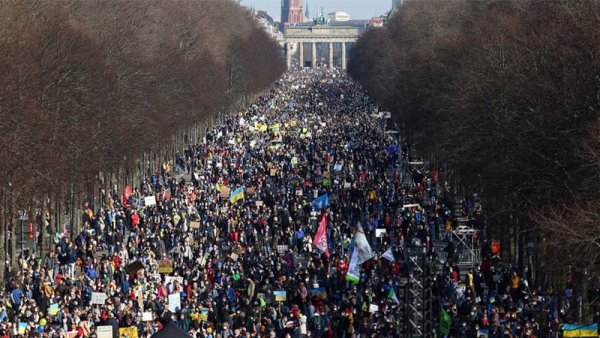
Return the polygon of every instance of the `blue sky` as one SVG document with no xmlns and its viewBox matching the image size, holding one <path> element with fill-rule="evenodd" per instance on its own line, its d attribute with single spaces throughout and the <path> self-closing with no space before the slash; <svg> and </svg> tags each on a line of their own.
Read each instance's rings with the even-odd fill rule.
<svg viewBox="0 0 600 338">
<path fill-rule="evenodd" d="M 350 14 L 351 19 L 367 19 L 387 13 L 392 8 L 392 0 L 302 0 L 305 8 L 308 1 L 310 16 L 314 18 L 323 6 L 325 14 L 335 11 L 344 11 Z M 257 10 L 266 10 L 277 22 L 280 18 L 281 6 L 281 0 L 241 0 L 242 5 L 254 7 Z"/>
</svg>

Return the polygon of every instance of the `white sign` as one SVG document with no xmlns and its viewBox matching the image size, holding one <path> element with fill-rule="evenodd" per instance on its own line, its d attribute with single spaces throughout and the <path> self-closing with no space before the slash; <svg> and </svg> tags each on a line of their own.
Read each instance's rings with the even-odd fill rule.
<svg viewBox="0 0 600 338">
<path fill-rule="evenodd" d="M 375 229 L 376 235 L 376 237 L 379 238 L 384 237 L 384 236 L 386 233 L 386 229 L 382 228 L 377 228 Z"/>
<path fill-rule="evenodd" d="M 175 294 L 170 294 L 168 297 L 168 307 L 169 311 L 174 313 L 181 309 L 181 304 L 180 293 L 173 293 Z"/>
<path fill-rule="evenodd" d="M 153 317 L 152 312 L 143 312 L 142 315 L 142 321 L 153 321 Z"/>
<path fill-rule="evenodd" d="M 97 337 L 100 338 L 113 338 L 113 333 L 112 326 L 110 325 L 105 325 L 103 326 L 97 326 L 96 333 Z"/>
<path fill-rule="evenodd" d="M 183 277 L 177 276 L 179 277 L 170 276 L 166 276 L 165 279 L 165 284 L 174 283 L 176 281 L 181 285 L 183 285 Z"/>
<path fill-rule="evenodd" d="M 91 304 L 95 304 L 104 305 L 107 298 L 107 296 L 105 293 L 97 292 L 93 292 L 92 295 L 91 300 Z"/>
<path fill-rule="evenodd" d="M 374 313 L 378 312 L 379 308 L 378 305 L 372 304 L 370 304 L 369 307 L 369 313 Z"/>
<path fill-rule="evenodd" d="M 147 206 L 153 206 L 157 204 L 155 196 L 148 196 L 144 198 L 144 204 Z"/>
</svg>

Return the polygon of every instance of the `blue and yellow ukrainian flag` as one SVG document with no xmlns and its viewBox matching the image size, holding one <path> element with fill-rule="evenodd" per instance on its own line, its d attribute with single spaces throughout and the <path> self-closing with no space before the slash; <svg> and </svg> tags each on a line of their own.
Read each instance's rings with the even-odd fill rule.
<svg viewBox="0 0 600 338">
<path fill-rule="evenodd" d="M 245 199 L 244 188 L 245 187 L 239 187 L 231 193 L 229 199 L 231 203 L 234 203 L 241 199 L 243 200 Z"/>
<path fill-rule="evenodd" d="M 563 337 L 598 337 L 598 324 L 583 325 L 577 324 L 563 324 Z"/>
</svg>

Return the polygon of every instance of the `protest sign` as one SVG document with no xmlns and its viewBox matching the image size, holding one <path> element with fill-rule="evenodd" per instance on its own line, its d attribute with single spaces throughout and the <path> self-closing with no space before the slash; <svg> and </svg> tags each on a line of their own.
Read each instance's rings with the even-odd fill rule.
<svg viewBox="0 0 600 338">
<path fill-rule="evenodd" d="M 157 204 L 155 196 L 148 196 L 144 198 L 144 204 L 147 206 L 153 206 Z"/>
<path fill-rule="evenodd" d="M 57 314 L 59 310 L 59 304 L 57 303 L 55 303 L 50 305 L 48 313 L 51 315 L 57 315 Z"/>
<path fill-rule="evenodd" d="M 106 300 L 108 297 L 105 293 L 99 292 L 92 292 L 91 303 L 91 304 L 95 304 L 104 305 Z"/>
<path fill-rule="evenodd" d="M 200 309 L 199 320 L 204 321 L 208 321 L 208 315 L 209 311 L 208 308 L 202 308 Z"/>
<path fill-rule="evenodd" d="M 377 228 L 375 229 L 376 237 L 378 238 L 380 238 L 384 237 L 386 233 L 386 229 L 382 228 Z"/>
<path fill-rule="evenodd" d="M 142 321 L 153 321 L 153 317 L 152 312 L 143 312 L 142 317 Z"/>
<path fill-rule="evenodd" d="M 370 304 L 369 307 L 369 313 L 374 313 L 378 312 L 379 308 L 378 305 L 372 304 Z"/>
<path fill-rule="evenodd" d="M 198 221 L 190 221 L 190 228 L 193 229 L 199 229 L 200 227 L 200 222 Z"/>
<path fill-rule="evenodd" d="M 287 297 L 286 292 L 285 290 L 278 290 L 273 292 L 275 296 L 275 301 L 279 302 L 283 302 L 286 301 Z"/>
<path fill-rule="evenodd" d="M 181 302 L 180 293 L 173 293 L 175 294 L 170 294 L 168 297 L 168 305 L 169 311 L 173 312 L 174 313 L 181 309 Z"/>
<path fill-rule="evenodd" d="M 175 277 L 176 276 L 166 276 L 165 279 L 165 284 L 173 283 L 176 281 L 181 285 L 183 285 L 183 281 L 184 281 L 183 277 L 179 276 Z"/>
<path fill-rule="evenodd" d="M 173 270 L 173 262 L 170 260 L 160 260 L 159 263 L 159 273 L 171 273 Z"/>
<path fill-rule="evenodd" d="M 138 338 L 138 328 L 135 326 L 131 326 L 129 327 L 125 327 L 119 328 L 119 334 L 120 338 Z"/>
<path fill-rule="evenodd" d="M 97 326 L 96 330 L 96 334 L 97 338 L 113 338 L 113 333 L 112 326 L 110 325 L 100 325 L 102 326 Z"/>
</svg>

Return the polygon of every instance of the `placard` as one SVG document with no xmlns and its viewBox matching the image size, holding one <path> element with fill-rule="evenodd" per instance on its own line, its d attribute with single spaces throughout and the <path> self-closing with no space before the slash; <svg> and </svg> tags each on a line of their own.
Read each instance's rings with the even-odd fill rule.
<svg viewBox="0 0 600 338">
<path fill-rule="evenodd" d="M 200 227 L 200 222 L 198 221 L 190 221 L 190 228 L 193 229 L 199 229 Z"/>
<path fill-rule="evenodd" d="M 271 168 L 270 171 L 270 176 L 276 176 L 277 174 L 277 169 L 275 168 Z"/>
<path fill-rule="evenodd" d="M 102 325 L 96 327 L 96 334 L 97 338 L 113 338 L 113 330 L 111 325 Z"/>
<path fill-rule="evenodd" d="M 137 302 L 138 302 L 138 306 L 143 312 L 144 308 L 143 293 L 141 289 L 139 289 L 136 294 Z"/>
<path fill-rule="evenodd" d="M 146 196 L 148 197 L 144 197 L 144 204 L 147 206 L 153 206 L 157 204 L 155 196 Z"/>
<path fill-rule="evenodd" d="M 131 327 L 127 327 L 119 328 L 119 334 L 120 338 L 138 338 L 138 328 L 135 326 L 129 326 Z"/>
<path fill-rule="evenodd" d="M 385 228 L 376 228 L 375 231 L 376 237 L 379 238 L 384 237 L 386 233 L 387 232 Z"/>
<path fill-rule="evenodd" d="M 378 305 L 372 304 L 370 304 L 369 307 L 369 313 L 375 313 L 379 311 L 379 309 Z"/>
<path fill-rule="evenodd" d="M 174 313 L 181 309 L 181 304 L 180 293 L 173 293 L 175 294 L 170 294 L 168 297 L 168 307 L 169 311 Z"/>
<path fill-rule="evenodd" d="M 264 204 L 264 202 L 262 201 L 256 201 L 255 203 L 257 207 L 263 206 Z"/>
<path fill-rule="evenodd" d="M 142 315 L 142 321 L 153 321 L 153 317 L 152 312 L 143 312 Z"/>
<path fill-rule="evenodd" d="M 274 291 L 275 299 L 275 301 L 279 302 L 283 302 L 286 301 L 287 297 L 286 292 L 285 290 L 276 290 L 278 291 Z"/>
<path fill-rule="evenodd" d="M 67 331 L 65 334 L 65 338 L 77 338 L 78 331 Z"/>
<path fill-rule="evenodd" d="M 279 254 L 283 254 L 287 252 L 288 250 L 288 245 L 277 245 L 277 251 Z"/>
<path fill-rule="evenodd" d="M 91 303 L 91 304 L 95 304 L 104 305 L 107 298 L 108 298 L 106 294 L 101 292 L 92 292 Z"/>
<path fill-rule="evenodd" d="M 228 199 L 230 195 L 230 188 L 225 186 L 221 188 L 220 193 L 221 198 L 226 198 Z"/>
<path fill-rule="evenodd" d="M 25 322 L 19 322 L 18 327 L 18 333 L 21 335 L 25 335 L 28 324 Z"/>
<path fill-rule="evenodd" d="M 183 277 L 179 276 L 166 276 L 165 279 L 165 284 L 173 283 L 176 281 L 181 285 L 183 285 L 184 280 Z"/>
<path fill-rule="evenodd" d="M 230 256 L 230 257 L 233 261 L 237 261 L 239 256 L 237 253 L 233 252 L 232 252 Z"/>
<path fill-rule="evenodd" d="M 418 204 L 405 204 L 404 206 L 403 204 L 403 209 L 417 207 L 420 205 Z"/>
<path fill-rule="evenodd" d="M 327 293 L 325 287 L 320 287 L 322 288 L 314 288 L 310 290 L 310 293 L 312 297 L 314 297 L 322 299 L 327 299 Z"/>
<path fill-rule="evenodd" d="M 204 321 L 208 321 L 209 308 L 202 308 L 200 309 L 199 320 Z"/>
<path fill-rule="evenodd" d="M 48 313 L 51 315 L 57 315 L 59 310 L 59 304 L 57 303 L 55 303 L 50 305 Z"/>
<path fill-rule="evenodd" d="M 170 260 L 160 260 L 159 263 L 159 273 L 169 273 L 173 272 L 173 262 Z"/>
</svg>

